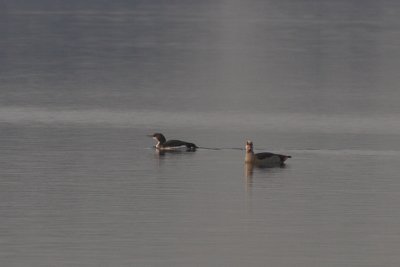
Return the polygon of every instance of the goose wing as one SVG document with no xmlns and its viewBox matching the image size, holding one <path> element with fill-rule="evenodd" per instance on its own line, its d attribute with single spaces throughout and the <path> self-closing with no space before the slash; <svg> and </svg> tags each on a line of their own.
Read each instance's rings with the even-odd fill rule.
<svg viewBox="0 0 400 267">
<path fill-rule="evenodd" d="M 255 154 L 256 158 L 260 160 L 262 160 L 273 157 L 274 156 L 278 156 L 278 155 L 273 153 L 267 152 L 261 152 L 263 153 L 259 153 Z"/>
<path fill-rule="evenodd" d="M 263 152 L 265 153 L 259 153 L 255 154 L 256 158 L 260 160 L 262 160 L 270 158 L 276 156 L 274 157 L 279 157 L 279 159 L 283 162 L 287 160 L 289 158 L 291 158 L 291 156 L 278 154 L 267 152 Z"/>
</svg>

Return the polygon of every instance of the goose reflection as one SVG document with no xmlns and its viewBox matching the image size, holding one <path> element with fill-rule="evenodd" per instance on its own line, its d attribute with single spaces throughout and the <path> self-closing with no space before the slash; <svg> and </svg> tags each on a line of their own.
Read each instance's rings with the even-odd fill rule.
<svg viewBox="0 0 400 267">
<path fill-rule="evenodd" d="M 250 163 L 245 163 L 244 169 L 245 181 L 245 188 L 247 193 L 251 192 L 251 188 L 253 187 L 253 179 L 254 165 Z"/>
<path fill-rule="evenodd" d="M 251 163 L 245 163 L 244 168 L 245 166 L 245 177 L 248 178 L 252 178 L 254 171 L 254 165 Z"/>
</svg>

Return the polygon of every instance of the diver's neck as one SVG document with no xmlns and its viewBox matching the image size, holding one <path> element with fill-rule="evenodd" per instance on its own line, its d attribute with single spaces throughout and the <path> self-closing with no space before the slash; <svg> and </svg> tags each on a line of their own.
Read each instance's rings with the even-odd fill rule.
<svg viewBox="0 0 400 267">
<path fill-rule="evenodd" d="M 162 142 L 158 141 L 155 147 L 158 148 L 160 148 L 161 147 L 161 143 Z"/>
</svg>

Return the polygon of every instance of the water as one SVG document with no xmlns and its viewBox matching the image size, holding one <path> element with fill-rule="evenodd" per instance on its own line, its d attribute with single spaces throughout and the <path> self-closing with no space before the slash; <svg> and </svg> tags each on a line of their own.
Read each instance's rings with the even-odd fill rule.
<svg viewBox="0 0 400 267">
<path fill-rule="evenodd" d="M 94 1 L 22 1 L 3 1 L 0 5 L 0 217 L 0 262 L 2 266 L 373 266 L 398 266 L 400 261 L 399 200 L 400 140 L 399 77 L 399 4 L 395 1 L 191 1 L 182 2 L 142 1 L 114 1 L 109 3 Z M 271 151 L 289 154 L 293 157 L 284 168 L 247 170 L 243 163 L 243 149 L 246 139 L 253 139 L 256 151 Z M 153 150 L 154 141 L 145 135 L 161 130 L 168 138 L 177 138 L 193 142 L 201 146 L 222 149 L 160 155 Z"/>
</svg>

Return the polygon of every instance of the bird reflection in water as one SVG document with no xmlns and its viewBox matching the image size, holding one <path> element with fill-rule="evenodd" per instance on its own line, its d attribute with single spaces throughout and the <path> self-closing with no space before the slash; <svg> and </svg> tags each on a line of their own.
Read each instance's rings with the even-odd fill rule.
<svg viewBox="0 0 400 267">
<path fill-rule="evenodd" d="M 252 188 L 254 185 L 254 180 L 253 176 L 255 173 L 259 175 L 259 179 L 260 177 L 261 179 L 260 174 L 267 174 L 271 172 L 275 172 L 277 168 L 278 169 L 282 169 L 287 167 L 285 163 L 281 163 L 272 165 L 268 165 L 258 164 L 251 162 L 245 162 L 244 166 L 244 170 L 245 186 L 246 192 L 250 193 Z"/>
<path fill-rule="evenodd" d="M 246 192 L 250 192 L 251 189 L 253 185 L 253 179 L 254 165 L 251 163 L 245 163 L 244 169 L 245 179 L 245 186 Z"/>
<path fill-rule="evenodd" d="M 252 178 L 254 173 L 254 171 L 255 169 L 266 172 L 269 170 L 278 168 L 283 169 L 281 168 L 286 168 L 286 164 L 281 164 L 273 166 L 267 166 L 259 165 L 252 163 L 246 162 L 244 166 L 245 166 L 244 171 L 246 179 L 247 178 Z"/>
<path fill-rule="evenodd" d="M 177 155 L 182 154 L 188 151 L 182 150 L 167 150 L 157 149 L 156 147 L 155 151 L 155 155 L 159 157 L 162 157 L 168 154 L 175 154 Z"/>
</svg>

